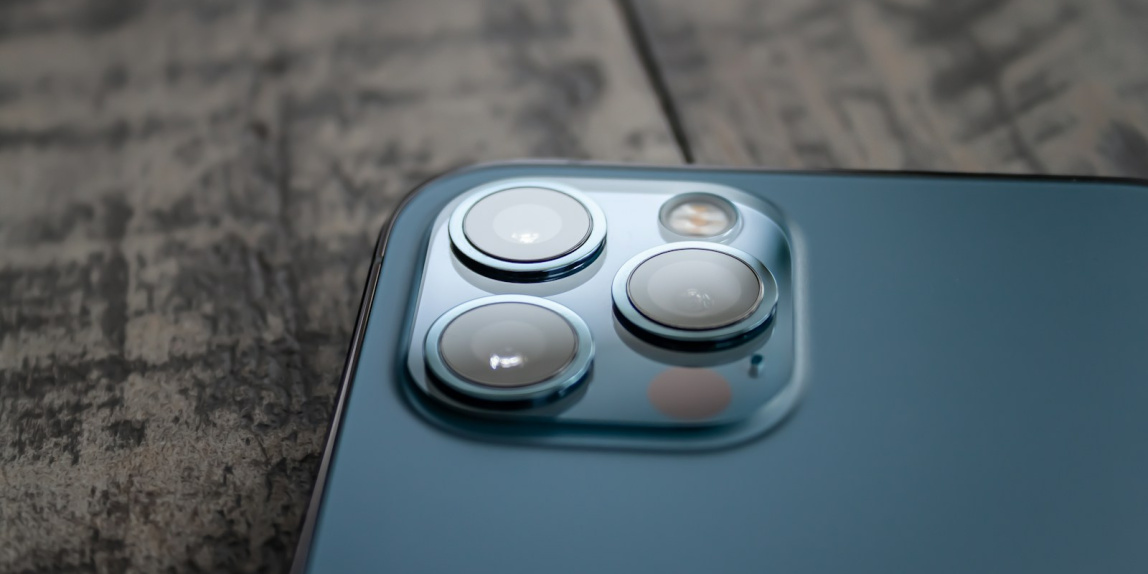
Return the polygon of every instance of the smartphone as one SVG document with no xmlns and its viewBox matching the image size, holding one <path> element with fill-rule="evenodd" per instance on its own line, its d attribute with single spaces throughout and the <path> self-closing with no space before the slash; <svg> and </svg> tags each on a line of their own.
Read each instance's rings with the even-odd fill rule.
<svg viewBox="0 0 1148 574">
<path fill-rule="evenodd" d="M 293 566 L 296 572 L 509 573 L 1148 572 L 1148 188 L 1136 182 L 1096 179 L 889 173 L 797 172 L 524 162 L 473 167 L 438 177 L 408 197 L 382 232 L 358 317 L 328 442 Z"/>
</svg>

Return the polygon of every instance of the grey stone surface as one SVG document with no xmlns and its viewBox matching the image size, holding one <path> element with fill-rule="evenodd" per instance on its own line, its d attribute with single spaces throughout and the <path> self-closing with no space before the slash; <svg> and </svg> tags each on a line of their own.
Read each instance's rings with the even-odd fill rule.
<svg viewBox="0 0 1148 574">
<path fill-rule="evenodd" d="M 452 167 L 482 160 L 543 155 L 674 162 L 678 154 L 614 5 L 600 2 L 313 1 L 289 2 L 8 2 L 0 4 L 0 437 L 0 571 L 283 571 L 288 563 L 318 461 L 336 386 L 377 231 L 399 198 L 419 181 Z"/>
</svg>

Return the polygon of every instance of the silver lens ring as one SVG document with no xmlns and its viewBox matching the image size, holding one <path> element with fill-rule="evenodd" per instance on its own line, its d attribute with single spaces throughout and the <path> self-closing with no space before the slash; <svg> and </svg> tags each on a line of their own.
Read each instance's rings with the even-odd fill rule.
<svg viewBox="0 0 1148 574">
<path fill-rule="evenodd" d="M 448 230 L 452 245 L 463 261 L 478 271 L 499 278 L 524 281 L 542 281 L 562 277 L 580 269 L 591 262 L 601 251 L 605 241 L 607 228 L 605 214 L 589 197 L 573 188 L 547 181 L 515 181 L 482 188 L 458 205 L 452 213 L 448 226 Z M 590 227 L 572 249 L 552 257 L 535 260 L 525 260 L 496 256 L 480 248 L 467 234 L 467 216 L 480 202 L 497 194 L 526 188 L 534 188 L 564 196 L 583 209 Z"/>
<path fill-rule="evenodd" d="M 471 398 L 493 402 L 539 402 L 563 396 L 585 378 L 593 359 L 594 349 L 590 330 L 586 323 L 575 313 L 566 307 L 543 298 L 520 295 L 499 295 L 472 300 L 452 308 L 437 319 L 431 326 L 427 334 L 424 347 L 426 364 L 435 378 L 450 389 Z M 553 313 L 571 330 L 574 346 L 570 358 L 557 372 L 537 382 L 499 386 L 477 382 L 462 375 L 451 368 L 449 358 L 444 356 L 443 339 L 448 329 L 456 320 L 473 311 L 504 304 L 532 306 Z"/>
<path fill-rule="evenodd" d="M 748 253 L 725 245 L 701 241 L 677 242 L 653 248 L 640 253 L 625 263 L 615 276 L 612 287 L 612 295 L 615 308 L 621 318 L 643 334 L 651 335 L 655 338 L 685 344 L 714 344 L 730 341 L 749 334 L 767 325 L 775 313 L 778 299 L 778 288 L 775 278 L 763 263 Z M 692 324 L 683 324 L 687 321 L 670 321 L 651 313 L 648 304 L 645 314 L 634 300 L 631 280 L 640 267 L 660 256 L 693 251 L 709 252 L 705 256 L 720 254 L 743 265 L 756 279 L 756 289 L 744 296 L 753 301 L 752 306 L 743 303 L 744 313 L 734 309 L 728 311 L 725 319 L 715 319 L 712 324 L 706 324 L 707 317 L 702 317 Z M 708 279 L 704 273 L 698 273 L 696 277 Z"/>
</svg>

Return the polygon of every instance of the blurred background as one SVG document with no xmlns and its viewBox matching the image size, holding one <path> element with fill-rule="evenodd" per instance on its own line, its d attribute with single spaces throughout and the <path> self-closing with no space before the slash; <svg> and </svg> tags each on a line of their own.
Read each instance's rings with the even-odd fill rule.
<svg viewBox="0 0 1148 574">
<path fill-rule="evenodd" d="M 315 473 L 375 235 L 399 199 L 416 184 L 445 170 L 474 162 L 524 157 L 555 157 L 671 164 L 687 162 L 775 168 L 832 168 L 1148 176 L 1148 0 L 493 0 L 468 2 L 336 0 L 192 1 L 3 0 L 0 14 L 0 571 L 284 572 Z"/>
</svg>

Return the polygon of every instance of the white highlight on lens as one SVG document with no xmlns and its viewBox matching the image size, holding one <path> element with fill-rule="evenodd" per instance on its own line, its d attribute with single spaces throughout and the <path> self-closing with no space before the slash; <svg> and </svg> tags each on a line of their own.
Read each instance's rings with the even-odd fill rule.
<svg viewBox="0 0 1148 574">
<path fill-rule="evenodd" d="M 515 355 L 504 357 L 497 354 L 491 354 L 489 363 L 492 370 L 496 370 L 500 368 L 505 369 L 517 367 L 521 366 L 525 363 L 525 359 L 520 355 Z"/>
<path fill-rule="evenodd" d="M 685 290 L 681 295 L 682 300 L 684 301 L 683 310 L 687 310 L 694 313 L 705 313 L 714 306 L 714 301 L 710 294 L 696 288 L 691 287 Z"/>
<path fill-rule="evenodd" d="M 512 239 L 521 244 L 534 244 L 542 234 L 535 232 L 516 232 L 511 234 Z"/>
<path fill-rule="evenodd" d="M 492 224 L 495 231 L 501 235 L 503 239 L 522 245 L 528 245 L 545 242 L 554 238 L 559 234 L 563 227 L 561 214 L 546 206 L 531 204 L 515 205 L 503 210 L 494 217 Z"/>
</svg>

